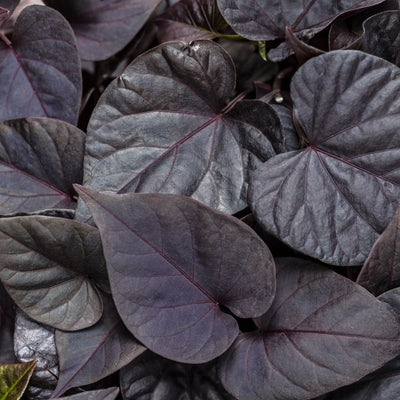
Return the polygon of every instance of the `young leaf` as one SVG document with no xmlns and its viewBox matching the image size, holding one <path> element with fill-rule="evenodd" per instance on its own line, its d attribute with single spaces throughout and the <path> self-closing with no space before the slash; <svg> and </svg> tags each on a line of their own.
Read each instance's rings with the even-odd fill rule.
<svg viewBox="0 0 400 400">
<path fill-rule="evenodd" d="M 246 207 L 246 197 L 249 170 L 276 153 L 273 146 L 279 146 L 279 139 L 273 136 L 277 122 L 276 117 L 265 104 L 255 101 L 241 101 L 231 111 L 226 108 L 228 100 L 232 95 L 235 82 L 235 70 L 229 55 L 218 45 L 210 41 L 198 41 L 189 45 L 179 42 L 162 45 L 135 59 L 120 77 L 112 82 L 103 94 L 91 118 L 88 129 L 87 152 L 84 162 L 84 185 L 95 189 L 120 193 L 143 192 L 164 192 L 185 195 L 225 212 L 234 213 Z M 78 205 L 78 218 L 85 221 L 88 217 L 88 212 Z M 271 132 L 271 138 L 266 137 Z"/>
<path fill-rule="evenodd" d="M 226 351 L 239 332 L 236 320 L 219 307 L 224 306 L 239 317 L 246 318 L 260 315 L 267 310 L 273 299 L 275 286 L 274 263 L 268 248 L 248 226 L 234 218 L 219 212 L 187 197 L 167 194 L 132 194 L 126 195 L 104 194 L 82 187 L 75 187 L 88 206 L 101 233 L 113 297 L 122 320 L 135 337 L 151 350 L 167 358 L 182 362 L 201 363 L 209 361 Z"/>
<path fill-rule="evenodd" d="M 0 123 L 0 177 L 2 184 L 0 190 L 0 214 L 11 214 L 23 212 L 31 212 L 53 208 L 75 208 L 76 202 L 72 200 L 73 192 L 72 184 L 82 181 L 82 168 L 85 140 L 83 132 L 71 125 L 57 120 L 42 118 L 28 118 Z"/>
<path fill-rule="evenodd" d="M 337 1 L 323 0 L 317 1 L 313 0 L 305 2 L 302 0 L 281 0 L 278 2 L 272 2 L 269 0 L 218 0 L 218 5 L 224 18 L 238 34 L 252 40 L 273 40 L 279 38 L 285 39 L 285 28 L 289 27 L 300 37 L 306 36 L 311 37 L 316 33 L 322 30 L 338 17 L 343 14 L 366 8 L 383 2 L 383 0 L 341 0 Z"/>
<path fill-rule="evenodd" d="M 89 391 L 69 396 L 60 398 L 52 398 L 52 400 L 113 400 L 118 396 L 119 392 L 119 388 L 113 387 L 112 388 L 97 390 Z"/>
<path fill-rule="evenodd" d="M 259 332 L 241 334 L 234 344 L 221 359 L 219 373 L 222 382 L 226 389 L 240 400 L 267 399 L 271 400 L 286 399 L 306 400 L 356 381 L 368 373 L 375 370 L 400 353 L 400 325 L 394 314 L 381 302 L 360 286 L 328 269 L 310 261 L 292 258 L 277 259 L 277 288 L 275 300 L 266 314 L 256 320 Z"/>
<path fill-rule="evenodd" d="M 122 0 L 114 1 L 92 0 L 44 0 L 46 4 L 56 9 L 64 15 L 71 25 L 75 33 L 80 55 L 85 60 L 97 61 L 106 59 L 110 57 L 127 45 L 140 30 L 149 18 L 161 0 Z"/>
<path fill-rule="evenodd" d="M 328 263 L 340 265 L 359 265 L 365 261 L 372 246 L 391 220 L 400 198 L 400 137 L 397 133 L 400 120 L 400 71 L 396 66 L 376 57 L 358 51 L 334 51 L 315 58 L 303 65 L 294 76 L 291 87 L 296 119 L 309 145 L 305 149 L 276 156 L 264 164 L 252 176 L 249 195 L 250 206 L 257 220 L 263 228 L 297 250 Z"/>
<path fill-rule="evenodd" d="M 93 326 L 82 331 L 72 332 L 56 331 L 56 342 L 60 363 L 60 372 L 57 386 L 52 396 L 58 397 L 72 387 L 88 385 L 114 373 L 129 363 L 147 349 L 140 345 L 126 329 L 118 315 L 111 298 L 103 296 L 104 313 L 101 319 Z"/>
<path fill-rule="evenodd" d="M 103 283 L 107 279 L 99 234 L 95 228 L 75 221 L 59 218 L 36 216 L 29 217 L 17 217 L 0 219 L 0 280 L 16 304 L 33 319 L 42 323 L 64 330 L 79 330 L 92 325 L 100 319 L 102 312 L 102 303 L 97 289 L 93 286 L 89 276 Z"/>
<path fill-rule="evenodd" d="M 15 354 L 18 362 L 27 362 L 33 359 L 37 361 L 36 367 L 32 374 L 30 381 L 24 396 L 28 398 L 39 399 L 49 399 L 57 384 L 57 377 L 59 372 L 58 363 L 58 359 L 55 342 L 54 329 L 48 326 L 40 324 L 34 321 L 25 314 L 21 310 L 17 309 L 15 324 L 14 342 Z"/>
<path fill-rule="evenodd" d="M 3 83 L 0 87 L 0 121 L 28 117 L 47 117 L 59 119 L 73 124 L 77 122 L 81 93 L 81 80 L 80 63 L 73 33 L 66 20 L 57 12 L 48 7 L 33 5 L 24 9 L 17 19 L 10 46 L 0 40 L 0 79 Z"/>
<path fill-rule="evenodd" d="M 219 36 L 218 31 L 228 26 L 222 17 L 217 6 L 216 0 L 181 0 L 171 7 L 163 14 L 158 17 L 155 21 L 158 26 L 158 30 L 157 35 L 160 42 L 162 43 L 175 40 L 182 40 L 189 43 L 194 40 L 207 39 L 212 39 Z"/>
<path fill-rule="evenodd" d="M 386 229 L 375 243 L 357 278 L 357 283 L 364 287 L 374 294 L 379 295 L 393 288 L 400 286 L 400 207 L 398 207 L 392 220 Z"/>
<path fill-rule="evenodd" d="M 148 351 L 120 370 L 121 392 L 125 400 L 148 400 L 152 399 L 163 400 L 181 399 L 194 400 L 235 400 L 232 396 L 227 393 L 219 381 L 216 371 L 215 364 L 209 363 L 202 365 L 190 365 L 177 363 L 160 357 Z"/>
<path fill-rule="evenodd" d="M 0 400 L 19 400 L 22 396 L 29 382 L 29 380 L 36 365 L 36 361 L 34 360 L 29 362 L 20 364 L 9 364 L 0 366 Z"/>
<path fill-rule="evenodd" d="M 13 303 L 0 282 L 0 365 L 4 364 L 13 363 L 15 362 L 14 347 L 13 341 L 14 323 L 15 312 Z"/>
</svg>

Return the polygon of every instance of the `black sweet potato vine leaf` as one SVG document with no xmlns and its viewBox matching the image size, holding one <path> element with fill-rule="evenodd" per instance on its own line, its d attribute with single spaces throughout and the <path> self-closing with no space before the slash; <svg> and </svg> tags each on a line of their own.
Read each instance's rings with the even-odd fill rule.
<svg viewBox="0 0 400 400">
<path fill-rule="evenodd" d="M 38 216 L 0 218 L 0 280 L 16 304 L 34 320 L 64 330 L 78 330 L 91 326 L 100 319 L 103 308 L 99 293 L 89 277 L 98 282 L 99 286 L 108 286 L 108 282 L 99 234 L 95 228 L 69 219 Z"/>
<path fill-rule="evenodd" d="M 295 115 L 308 146 L 302 150 L 278 155 L 267 162 L 253 174 L 249 197 L 251 207 L 259 223 L 268 231 L 299 251 L 331 264 L 344 265 L 356 265 L 364 262 L 373 244 L 389 223 L 400 200 L 400 137 L 397 132 L 400 119 L 400 70 L 395 66 L 383 60 L 361 52 L 351 51 L 334 51 L 310 60 L 294 76 L 291 86 Z"/>
<path fill-rule="evenodd" d="M 137 34 L 149 18 L 161 0 L 121 0 L 115 1 L 93 0 L 45 0 L 46 4 L 56 9 L 64 15 L 71 25 L 75 34 L 80 54 L 82 59 L 96 61 L 106 59 L 113 55 L 126 46 L 131 39 Z"/>
<path fill-rule="evenodd" d="M 272 305 L 265 315 L 255 320 L 260 332 L 241 334 L 231 348 L 221 358 L 219 372 L 221 380 L 226 389 L 240 400 L 266 399 L 273 400 L 283 399 L 298 400 L 309 399 L 344 385 L 354 382 L 399 354 L 400 350 L 400 333 L 398 319 L 385 305 L 360 286 L 328 269 L 315 263 L 295 258 L 277 259 L 277 283 L 276 296 Z"/>
<path fill-rule="evenodd" d="M 342 14 L 364 9 L 383 2 L 383 0 L 341 0 L 337 1 L 323 0 L 283 0 L 272 2 L 268 0 L 218 0 L 218 4 L 223 16 L 236 32 L 245 37 L 254 40 L 273 40 L 279 38 L 285 39 L 285 28 L 288 27 L 301 37 L 306 36 L 312 37 L 316 33 L 328 26 L 331 22 Z"/>
<path fill-rule="evenodd" d="M 275 113 L 271 112 L 269 106 L 261 102 L 248 100 L 239 102 L 233 108 L 227 106 L 233 94 L 235 82 L 235 71 L 231 58 L 221 47 L 210 41 L 197 41 L 189 45 L 182 42 L 164 44 L 135 59 L 120 77 L 112 82 L 102 96 L 94 111 L 89 124 L 84 165 L 84 185 L 94 189 L 120 193 L 141 192 L 165 192 L 189 196 L 224 212 L 233 213 L 245 208 L 249 171 L 281 149 L 281 139 L 273 135 L 279 122 Z M 78 206 L 78 219 L 86 220 L 89 213 L 82 207 Z"/>
<path fill-rule="evenodd" d="M 0 87 L 0 121 L 28 117 L 43 117 L 56 118 L 73 124 L 77 123 L 82 86 L 80 63 L 73 33 L 67 21 L 57 12 L 48 7 L 34 5 L 24 9 L 17 19 L 10 45 L 0 39 L 0 79 L 2 83 Z"/>
<path fill-rule="evenodd" d="M 72 209 L 76 208 L 76 203 L 72 198 L 74 194 L 72 184 L 82 181 L 82 169 L 85 139 L 85 135 L 77 128 L 62 121 L 44 118 L 26 118 L 28 119 L 13 120 L 0 123 L 0 177 L 1 181 L 0 194 L 0 215 L 39 211 L 46 209 Z"/>
<path fill-rule="evenodd" d="M 119 313 L 126 326 L 138 340 L 155 353 L 179 362 L 200 363 L 210 361 L 225 352 L 239 333 L 238 324 L 232 316 L 222 310 L 220 306 L 226 307 L 234 314 L 245 319 L 263 314 L 272 302 L 275 290 L 274 262 L 268 248 L 248 226 L 234 218 L 186 197 L 168 194 L 131 194 L 121 195 L 100 193 L 83 187 L 77 187 L 78 192 L 88 206 L 100 231 L 114 300 Z"/>
</svg>

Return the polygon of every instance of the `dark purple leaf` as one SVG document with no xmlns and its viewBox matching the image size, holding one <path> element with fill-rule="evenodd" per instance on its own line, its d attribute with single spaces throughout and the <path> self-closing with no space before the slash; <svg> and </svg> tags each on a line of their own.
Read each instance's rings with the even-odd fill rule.
<svg viewBox="0 0 400 400">
<path fill-rule="evenodd" d="M 15 363 L 14 346 L 13 342 L 14 322 L 15 314 L 14 305 L 12 301 L 9 297 L 0 281 L 0 365 L 5 364 L 10 364 Z"/>
<path fill-rule="evenodd" d="M 52 398 L 52 400 L 113 400 L 118 396 L 119 392 L 119 388 L 113 387 L 112 388 L 97 390 L 90 391 L 77 394 L 65 397 L 59 398 Z"/>
<path fill-rule="evenodd" d="M 11 12 L 14 10 L 20 1 L 21 0 L 0 0 L 0 7 L 4 8 L 10 11 Z"/>
<path fill-rule="evenodd" d="M 241 334 L 234 344 L 222 358 L 220 362 L 219 375 L 226 389 L 239 399 L 254 400 L 263 399 L 274 400 L 283 399 L 298 400 L 309 399 L 339 387 L 356 381 L 368 373 L 375 370 L 400 353 L 400 326 L 396 317 L 387 309 L 385 305 L 360 286 L 328 269 L 310 261 L 292 258 L 277 259 L 277 288 L 275 300 L 266 314 L 256 320 L 259 332 Z"/>
<path fill-rule="evenodd" d="M 357 283 L 369 290 L 373 294 L 378 295 L 391 289 L 400 286 L 400 206 L 395 211 L 395 216 L 386 229 L 375 243 L 357 278 Z"/>
<path fill-rule="evenodd" d="M 306 2 L 302 0 L 283 0 L 272 2 L 269 0 L 218 0 L 218 4 L 222 14 L 225 19 L 237 33 L 251 40 L 273 40 L 279 38 L 285 39 L 285 28 L 289 27 L 300 37 L 306 36 L 311 37 L 316 33 L 320 31 L 330 24 L 335 18 L 346 13 L 364 9 L 383 2 L 383 0 L 340 0 L 336 1 L 326 0 L 310 0 Z"/>
<path fill-rule="evenodd" d="M 57 12 L 47 7 L 34 5 L 24 9 L 17 19 L 14 32 L 11 39 L 12 47 L 0 40 L 0 79 L 3 83 L 0 87 L 0 121 L 26 117 L 47 117 L 59 119 L 73 124 L 77 122 L 81 93 L 81 80 L 80 63 L 73 33 L 66 20 Z"/>
<path fill-rule="evenodd" d="M 206 39 L 212 39 L 219 36 L 219 31 L 227 26 L 226 22 L 222 17 L 217 6 L 216 0 L 181 0 L 171 7 L 154 21 L 158 24 L 158 38 L 161 43 L 176 40 L 182 40 L 188 43 L 193 40 Z"/>
<path fill-rule="evenodd" d="M 234 89 L 235 77 L 234 67 L 228 54 L 218 45 L 210 41 L 198 41 L 189 45 L 179 42 L 162 45 L 137 58 L 118 79 L 114 80 L 105 91 L 92 115 L 89 125 L 84 170 L 84 185 L 95 189 L 120 193 L 139 192 L 165 192 L 190 196 L 222 211 L 233 213 L 246 207 L 246 197 L 249 170 L 275 154 L 274 145 L 279 145 L 279 138 L 272 137 L 277 119 L 262 102 L 248 100 L 240 102 L 232 109 L 226 107 Z M 86 220 L 89 216 L 87 210 L 79 206 L 79 220 Z M 266 137 L 271 132 L 271 138 Z"/>
<path fill-rule="evenodd" d="M 18 362 L 28 362 L 32 360 L 37 360 L 36 367 L 32 374 L 30 383 L 25 392 L 24 396 L 29 399 L 39 400 L 44 399 L 49 399 L 57 384 L 57 378 L 59 370 L 58 365 L 58 359 L 55 342 L 54 329 L 48 326 L 40 324 L 32 320 L 24 313 L 21 310 L 17 309 L 15 324 L 14 342 L 15 354 Z"/>
<path fill-rule="evenodd" d="M 97 290 L 93 286 L 89 277 L 97 280 L 101 283 L 107 280 L 99 234 L 96 228 L 68 219 L 37 216 L 26 217 L 0 218 L 0 279 L 9 294 L 18 306 L 32 318 L 37 321 L 64 330 L 78 330 L 92 325 L 100 319 L 102 312 L 102 302 Z"/>
<path fill-rule="evenodd" d="M 400 11 L 386 11 L 370 17 L 363 24 L 363 29 L 364 33 L 357 44 L 357 48 L 363 51 L 385 59 L 400 67 L 400 38 L 399 34 L 400 26 Z"/>
<path fill-rule="evenodd" d="M 61 121 L 42 118 L 29 118 L 0 123 L 0 178 L 1 182 L 0 195 L 0 214 L 13 214 L 21 212 L 33 212 L 45 209 L 56 208 L 75 208 L 76 202 L 72 200 L 73 192 L 72 184 L 82 181 L 82 169 L 85 139 L 83 132 L 73 126 Z"/>
<path fill-rule="evenodd" d="M 160 0 L 83 0 L 45 0 L 45 3 L 61 12 L 70 23 L 76 36 L 77 43 L 81 57 L 85 60 L 90 60 L 94 61 L 103 60 L 108 58 L 116 53 L 128 44 L 144 25 L 160 2 Z"/>
<path fill-rule="evenodd" d="M 249 227 L 236 219 L 186 197 L 166 194 L 136 194 L 120 195 L 99 193 L 83 187 L 78 187 L 79 194 L 88 206 L 101 233 L 113 297 L 122 320 L 135 337 L 151 350 L 167 358 L 182 362 L 200 363 L 209 361 L 226 351 L 239 332 L 236 320 L 230 315 L 221 310 L 220 306 L 226 307 L 241 319 L 263 314 L 272 302 L 275 287 L 273 259 L 267 247 Z"/>
<path fill-rule="evenodd" d="M 392 64 L 367 54 L 355 51 L 334 51 L 315 58 L 304 64 L 294 76 L 291 87 L 295 116 L 306 140 L 309 145 L 305 149 L 276 156 L 267 162 L 253 174 L 249 195 L 250 206 L 257 220 L 264 229 L 297 250 L 331 264 L 344 265 L 358 265 L 365 261 L 372 246 L 391 220 L 400 198 L 400 136 L 397 131 L 400 120 L 400 70 Z"/>
<path fill-rule="evenodd" d="M 60 371 L 58 384 L 52 396 L 58 397 L 69 389 L 75 387 L 88 385 L 110 375 L 126 365 L 147 349 L 140 345 L 126 329 L 118 315 L 111 298 L 103 296 L 104 313 L 100 321 L 90 328 L 81 331 L 73 332 L 56 331 L 56 342 L 60 363 Z"/>
<path fill-rule="evenodd" d="M 211 363 L 197 366 L 178 363 L 162 358 L 148 351 L 120 371 L 121 389 L 124 400 L 173 400 L 177 399 L 194 400 L 236 400 L 226 392 L 220 383 L 216 373 L 215 365 Z"/>
</svg>

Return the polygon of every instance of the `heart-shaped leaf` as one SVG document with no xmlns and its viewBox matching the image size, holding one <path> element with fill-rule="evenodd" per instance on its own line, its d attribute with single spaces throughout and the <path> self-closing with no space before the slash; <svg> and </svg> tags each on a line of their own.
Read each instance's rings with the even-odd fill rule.
<svg viewBox="0 0 400 400">
<path fill-rule="evenodd" d="M 0 365 L 4 364 L 15 363 L 14 346 L 13 340 L 14 324 L 14 318 L 15 316 L 14 305 L 3 287 L 3 286 L 0 282 Z"/>
<path fill-rule="evenodd" d="M 158 38 L 161 43 L 176 40 L 182 40 L 189 43 L 190 41 L 204 39 L 212 39 L 219 36 L 219 31 L 227 26 L 226 22 L 222 17 L 217 6 L 216 0 L 181 0 L 171 7 L 163 14 L 158 17 L 155 21 L 158 26 Z"/>
<path fill-rule="evenodd" d="M 147 21 L 161 0 L 121 0 L 115 1 L 93 0 L 44 0 L 46 4 L 56 9 L 64 15 L 71 25 L 75 34 L 80 54 L 83 59 L 95 61 L 107 59 L 127 45 L 130 41 L 140 30 Z"/>
<path fill-rule="evenodd" d="M 0 121 L 28 117 L 47 117 L 59 119 L 73 124 L 77 122 L 82 86 L 79 58 L 73 33 L 67 21 L 57 12 L 48 7 L 33 5 L 24 9 L 19 16 L 15 24 L 14 32 L 9 45 L 0 40 L 0 79 L 3 83 L 0 87 Z"/>
<path fill-rule="evenodd" d="M 92 325 L 100 319 L 102 312 L 102 302 L 97 290 L 91 283 L 90 276 L 102 283 L 107 280 L 100 239 L 97 229 L 87 225 L 68 219 L 37 216 L 28 217 L 0 218 L 0 279 L 8 292 L 17 305 L 32 318 L 45 324 L 64 330 L 79 330 Z"/>
<path fill-rule="evenodd" d="M 36 364 L 36 361 L 30 361 L 30 362 L 19 364 L 9 364 L 0 366 L 0 400 L 19 400 L 22 396 L 25 390 Z"/>
<path fill-rule="evenodd" d="M 91 118 L 88 129 L 87 152 L 84 162 L 84 185 L 94 189 L 120 193 L 139 192 L 165 192 L 190 196 L 222 211 L 233 213 L 245 208 L 249 169 L 275 154 L 273 145 L 279 148 L 280 139 L 266 136 L 279 123 L 267 105 L 257 101 L 241 101 L 231 110 L 226 107 L 235 85 L 235 70 L 229 55 L 218 45 L 210 41 L 198 41 L 189 45 L 179 42 L 162 45 L 135 59 L 120 77 L 111 83 L 102 96 Z M 78 205 L 78 218 L 82 221 L 88 220 L 88 212 Z"/>
<path fill-rule="evenodd" d="M 244 318 L 260 315 L 267 310 L 273 299 L 275 284 L 273 259 L 267 247 L 247 225 L 230 216 L 219 212 L 187 197 L 167 194 L 134 194 L 120 195 L 100 193 L 80 186 L 78 192 L 88 206 L 101 233 L 113 297 L 122 320 L 135 337 L 151 350 L 167 358 L 182 362 L 195 363 L 207 362 L 226 351 L 239 332 L 236 320 L 230 315 L 221 310 L 220 306 L 226 307 L 237 316 Z"/>
<path fill-rule="evenodd" d="M 148 400 L 152 399 L 163 400 L 181 399 L 190 400 L 235 400 L 232 396 L 227 393 L 219 381 L 214 363 L 209 363 L 202 365 L 190 365 L 178 363 L 162 358 L 148 351 L 120 370 L 121 390 L 124 400 Z"/>
<path fill-rule="evenodd" d="M 395 211 L 395 216 L 386 229 L 375 243 L 357 278 L 357 282 L 375 295 L 379 295 L 393 288 L 400 286 L 400 206 Z"/>
<path fill-rule="evenodd" d="M 37 361 L 36 367 L 32 374 L 30 381 L 25 393 L 26 398 L 41 399 L 49 399 L 57 384 L 57 377 L 59 373 L 57 352 L 55 342 L 54 328 L 35 322 L 19 309 L 17 309 L 15 321 L 15 329 L 14 340 L 15 356 L 19 362 L 27 362 L 33 359 Z"/>
<path fill-rule="evenodd" d="M 147 349 L 140 345 L 126 329 L 118 315 L 111 298 L 103 296 L 103 300 L 104 310 L 102 318 L 93 326 L 82 331 L 72 332 L 56 331 L 56 338 L 57 350 L 60 361 L 60 372 L 57 386 L 52 396 L 58 397 L 70 388 L 74 387 L 83 386 L 96 382 L 101 379 L 112 374 L 129 363 L 135 358 Z"/>
<path fill-rule="evenodd" d="M 52 400 L 113 400 L 118 396 L 119 392 L 119 388 L 113 387 L 112 388 L 97 390 L 89 391 L 69 396 L 60 398 L 52 398 Z"/>
<path fill-rule="evenodd" d="M 272 2 L 269 0 L 218 0 L 218 5 L 224 18 L 238 34 L 252 40 L 273 40 L 279 38 L 285 39 L 285 28 L 289 27 L 300 37 L 306 36 L 311 37 L 316 33 L 322 30 L 336 18 L 343 14 L 366 8 L 383 2 L 383 0 L 341 0 L 337 1 L 325 0 L 311 0 L 306 2 L 302 0 L 283 0 Z"/>
<path fill-rule="evenodd" d="M 368 373 L 375 370 L 400 353 L 400 325 L 395 315 L 390 312 L 385 305 L 360 286 L 328 269 L 310 261 L 292 258 L 277 259 L 277 288 L 275 300 L 266 314 L 255 321 L 261 331 L 241 334 L 221 360 L 219 371 L 220 378 L 226 389 L 240 400 L 266 399 L 270 400 L 287 399 L 303 400 L 311 398 L 356 381 Z"/>
<path fill-rule="evenodd" d="M 82 168 L 85 140 L 85 135 L 77 128 L 61 121 L 43 118 L 29 118 L 0 123 L 0 177 L 1 181 L 0 194 L 0 214 L 11 214 L 23 212 L 31 212 L 53 208 L 75 208 L 76 202 L 72 200 L 73 192 L 72 184 L 82 181 Z"/>
<path fill-rule="evenodd" d="M 395 209 L 400 199 L 400 136 L 397 131 L 400 120 L 400 70 L 395 66 L 383 60 L 358 51 L 334 51 L 315 58 L 303 65 L 295 75 L 291 85 L 295 116 L 309 146 L 304 149 L 276 156 L 267 162 L 253 174 L 249 196 L 250 205 L 257 220 L 263 228 L 297 250 L 326 262 L 339 265 L 359 265 L 365 261 L 374 243 L 393 217 Z"/>
</svg>

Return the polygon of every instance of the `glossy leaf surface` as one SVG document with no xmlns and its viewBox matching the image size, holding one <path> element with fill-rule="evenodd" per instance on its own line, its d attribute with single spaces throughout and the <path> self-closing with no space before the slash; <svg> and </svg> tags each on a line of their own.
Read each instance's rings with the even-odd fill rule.
<svg viewBox="0 0 400 400">
<path fill-rule="evenodd" d="M 77 122 L 81 93 L 81 80 L 80 63 L 73 33 L 66 20 L 57 12 L 47 7 L 34 5 L 24 9 L 17 19 L 10 47 L 0 40 L 0 79 L 3 83 L 0 87 L 0 121 L 28 117 L 46 117 L 59 119 L 73 124 Z M 46 24 L 42 24 L 45 19 Z"/>
<path fill-rule="evenodd" d="M 369 290 L 373 294 L 378 295 L 391 289 L 400 286 L 400 209 L 398 206 L 393 219 L 374 245 L 357 278 L 357 283 Z"/>
<path fill-rule="evenodd" d="M 279 138 L 268 138 L 276 123 L 276 116 L 270 113 L 267 106 L 257 101 L 241 101 L 230 112 L 225 108 L 234 88 L 235 80 L 234 66 L 228 54 L 215 43 L 208 41 L 199 41 L 189 45 L 179 42 L 162 45 L 137 58 L 120 77 L 112 82 L 102 96 L 91 118 L 88 129 L 87 148 L 84 164 L 84 185 L 94 189 L 120 193 L 141 192 L 164 192 L 190 196 L 222 211 L 233 213 L 246 207 L 246 197 L 249 170 L 275 154 L 274 145 L 279 146 Z M 79 220 L 87 218 L 79 206 Z"/>
<path fill-rule="evenodd" d="M 55 398 L 52 400 L 64 400 L 62 399 L 69 400 L 113 400 L 118 396 L 119 392 L 119 388 L 113 387 L 111 388 L 98 390 L 90 391 L 85 392 L 69 396 L 59 398 Z"/>
<path fill-rule="evenodd" d="M 72 200 L 73 192 L 72 184 L 82 181 L 82 169 L 85 139 L 83 132 L 73 126 L 58 120 L 42 118 L 28 118 L 0 123 L 0 214 L 12 214 L 20 212 L 31 212 L 54 208 L 75 208 L 76 202 Z"/>
<path fill-rule="evenodd" d="M 283 0 L 272 2 L 268 0 L 218 0 L 218 4 L 222 14 L 225 19 L 238 34 L 252 40 L 273 40 L 279 38 L 285 38 L 285 27 L 291 27 L 293 31 L 301 37 L 306 35 L 311 37 L 316 33 L 320 31 L 330 24 L 334 19 L 341 15 L 356 10 L 360 10 L 380 3 L 384 0 L 341 0 L 337 1 L 323 0 L 317 1 L 313 0 L 305 2 L 302 0 Z"/>
<path fill-rule="evenodd" d="M 0 282 L 0 365 L 5 364 L 14 363 L 15 361 L 13 338 L 15 313 L 14 305 L 3 287 L 3 286 Z"/>
<path fill-rule="evenodd" d="M 118 315 L 111 298 L 103 296 L 104 311 L 101 319 L 93 326 L 85 330 L 74 332 L 56 331 L 56 338 L 57 350 L 60 361 L 60 371 L 58 384 L 52 396 L 59 396 L 72 387 L 84 386 L 98 381 L 103 378 L 117 371 L 129 363 L 135 358 L 147 349 L 139 344 L 125 327 Z"/>
<path fill-rule="evenodd" d="M 58 363 L 58 359 L 55 342 L 54 329 L 46 325 L 40 324 L 34 321 L 25 314 L 21 310 L 17 309 L 15 321 L 14 343 L 15 353 L 18 363 L 27 362 L 33 360 L 37 361 L 36 367 L 32 374 L 29 384 L 25 392 L 24 397 L 41 400 L 50 398 L 57 384 L 57 379 L 59 372 Z"/>
<path fill-rule="evenodd" d="M 400 120 L 400 70 L 395 66 L 383 60 L 361 52 L 351 51 L 334 51 L 315 58 L 304 64 L 294 76 L 291 87 L 296 119 L 304 134 L 308 145 L 305 149 L 276 156 L 267 162 L 253 174 L 249 197 L 250 205 L 257 220 L 263 228 L 297 250 L 328 263 L 340 265 L 358 265 L 365 261 L 373 244 L 392 219 L 400 197 L 400 137 L 397 133 Z"/>
<path fill-rule="evenodd" d="M 260 315 L 267 310 L 273 299 L 275 284 L 273 259 L 268 249 L 253 231 L 240 221 L 186 197 L 166 194 L 134 194 L 126 195 L 104 194 L 79 186 L 78 192 L 88 206 L 101 233 L 113 297 L 122 320 L 135 337 L 151 350 L 163 356 L 177 361 L 195 363 L 207 362 L 221 354 L 229 347 L 239 332 L 236 320 L 230 315 L 221 310 L 220 306 L 226 307 L 237 316 L 244 318 Z"/>
<path fill-rule="evenodd" d="M 81 57 L 85 60 L 90 60 L 94 61 L 103 60 L 113 55 L 126 46 L 129 42 L 139 31 L 147 21 L 161 0 L 121 0 L 117 1 L 103 0 L 45 0 L 46 4 L 56 9 L 64 15 L 71 25 L 76 36 L 77 43 Z"/>
<path fill-rule="evenodd" d="M 0 218 L 0 279 L 7 291 L 18 306 L 32 318 L 38 321 L 57 328 L 67 330 L 78 330 L 93 325 L 100 317 L 102 313 L 102 303 L 97 290 L 93 285 L 89 276 L 102 282 L 107 279 L 99 234 L 95 228 L 68 219 L 36 216 L 31 217 Z"/>
<path fill-rule="evenodd" d="M 221 359 L 219 374 L 224 387 L 240 400 L 244 399 L 249 400 L 267 398 L 271 400 L 286 399 L 296 400 L 309 399 L 344 385 L 354 382 L 399 354 L 400 350 L 399 334 L 400 328 L 397 318 L 375 297 L 355 283 L 318 264 L 295 258 L 277 259 L 277 288 L 275 300 L 266 314 L 256 320 L 259 332 L 241 334 L 234 344 Z"/>
<path fill-rule="evenodd" d="M 174 399 L 197 400 L 235 400 L 232 396 L 227 393 L 220 383 L 217 376 L 215 365 L 211 363 L 197 366 L 177 363 L 160 357 L 148 351 L 139 357 L 130 364 L 122 369 L 120 373 L 121 389 L 124 400 L 169 400 Z"/>
<path fill-rule="evenodd" d="M 158 38 L 161 43 L 176 40 L 182 40 L 188 43 L 193 40 L 206 39 L 213 39 L 219 35 L 218 31 L 227 26 L 221 15 L 217 6 L 216 0 L 181 0 L 156 19 L 158 27 Z"/>
<path fill-rule="evenodd" d="M 33 360 L 29 362 L 20 364 L 8 364 L 0 366 L 0 400 L 19 400 L 22 396 L 25 390 L 37 362 Z"/>
</svg>

